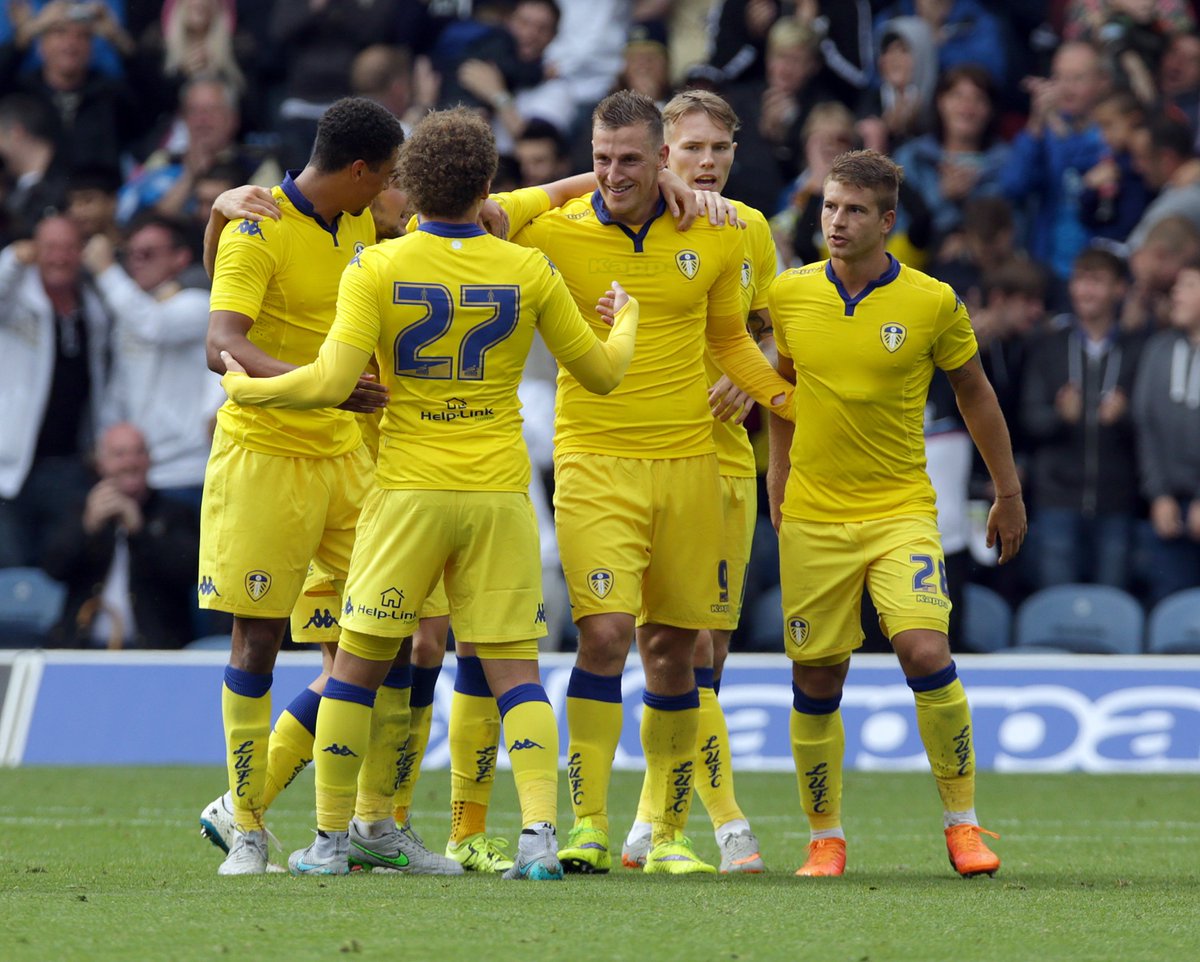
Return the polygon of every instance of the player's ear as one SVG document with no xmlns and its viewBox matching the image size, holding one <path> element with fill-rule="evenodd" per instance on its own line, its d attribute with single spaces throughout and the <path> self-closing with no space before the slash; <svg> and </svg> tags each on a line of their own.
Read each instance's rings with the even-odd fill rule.
<svg viewBox="0 0 1200 962">
<path fill-rule="evenodd" d="M 667 160 L 669 152 L 669 148 L 665 142 L 660 147 L 658 153 L 658 165 L 661 170 L 667 166 Z"/>
<path fill-rule="evenodd" d="M 881 219 L 882 225 L 882 230 L 885 235 L 889 235 L 895 226 L 896 216 L 896 211 L 893 209 L 884 212 Z"/>
</svg>

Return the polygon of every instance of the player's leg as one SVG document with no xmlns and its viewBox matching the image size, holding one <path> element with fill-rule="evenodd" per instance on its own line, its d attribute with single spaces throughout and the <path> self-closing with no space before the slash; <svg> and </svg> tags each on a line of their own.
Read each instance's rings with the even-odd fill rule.
<svg viewBox="0 0 1200 962">
<path fill-rule="evenodd" d="M 486 819 L 494 782 L 500 725 L 500 717 L 480 659 L 471 645 L 461 642 L 456 649 L 456 673 L 451 705 L 448 736 L 451 764 L 451 826 L 447 852 L 449 856 L 466 862 L 483 848 L 482 841 L 486 836 Z"/>
<path fill-rule="evenodd" d="M 394 818 L 402 826 L 410 821 L 413 795 L 429 740 L 432 726 L 435 689 L 445 656 L 449 626 L 448 614 L 443 613 L 430 617 L 422 617 L 413 638 L 412 665 L 413 682 L 410 700 L 410 729 L 395 796 Z"/>
<path fill-rule="evenodd" d="M 785 650 L 793 662 L 793 709 L 788 723 L 801 803 L 810 827 L 810 840 L 806 861 L 796 874 L 802 876 L 839 876 L 845 872 L 846 847 L 841 808 L 845 738 L 840 703 L 851 652 L 863 641 L 860 610 L 866 571 L 856 526 L 785 521 L 780 527 L 780 567 L 785 633 Z"/>
<path fill-rule="evenodd" d="M 563 869 L 557 854 L 558 729 L 556 720 L 538 673 L 536 640 L 477 647 L 489 684 L 494 692 L 503 728 L 506 749 L 511 763 L 521 809 L 522 828 L 513 862 L 503 875 L 507 879 L 555 880 L 563 878 Z"/>
<path fill-rule="evenodd" d="M 555 513 L 561 557 L 579 638 L 577 655 L 567 691 L 568 751 L 567 777 L 575 822 L 558 854 L 567 873 L 603 873 L 610 870 L 607 799 L 611 770 L 624 719 L 621 698 L 622 673 L 634 635 L 635 613 L 641 609 L 642 580 L 647 561 L 653 510 L 649 462 L 595 455 L 564 455 L 556 459 Z"/>
</svg>

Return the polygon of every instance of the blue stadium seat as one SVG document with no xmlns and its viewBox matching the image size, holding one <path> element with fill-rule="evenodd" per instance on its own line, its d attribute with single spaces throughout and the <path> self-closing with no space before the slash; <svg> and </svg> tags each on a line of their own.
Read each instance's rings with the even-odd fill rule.
<svg viewBox="0 0 1200 962">
<path fill-rule="evenodd" d="M 1104 585 L 1084 584 L 1068 584 L 1046 588 L 1034 593 L 1017 609 L 1014 646 L 1019 649 L 1029 646 L 1045 649 L 1098 654 L 1136 654 L 1141 652 L 1145 619 L 1140 604 L 1125 591 Z"/>
<path fill-rule="evenodd" d="M 1200 654 L 1200 586 L 1176 592 L 1159 602 L 1151 613 L 1147 627 L 1146 652 L 1153 654 Z"/>
<path fill-rule="evenodd" d="M 1013 614 L 1008 602 L 998 593 L 982 585 L 967 583 L 964 587 L 963 643 L 972 652 L 989 653 L 1008 648 L 1011 644 Z"/>
<path fill-rule="evenodd" d="M 227 634 L 215 634 L 194 639 L 184 646 L 184 650 L 229 651 L 231 646 L 231 637 Z"/>
<path fill-rule="evenodd" d="M 16 567 L 0 569 L 0 648 L 38 647 L 44 644 L 51 630 L 61 619 L 66 597 L 66 587 L 38 568 Z"/>
</svg>

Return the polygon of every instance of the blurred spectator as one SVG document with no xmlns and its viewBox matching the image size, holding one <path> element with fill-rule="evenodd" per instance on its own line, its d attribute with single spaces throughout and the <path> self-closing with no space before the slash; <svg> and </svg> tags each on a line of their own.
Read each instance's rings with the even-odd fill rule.
<svg viewBox="0 0 1200 962">
<path fill-rule="evenodd" d="M 236 0 L 164 0 L 158 21 L 146 29 L 139 39 L 137 53 L 131 74 L 137 78 L 143 108 L 159 119 L 173 117 L 185 83 L 198 78 L 218 79 L 228 85 L 240 98 L 243 116 L 250 129 L 261 129 L 266 119 L 259 102 L 259 84 L 255 66 L 255 39 L 246 31 L 237 29 Z"/>
<path fill-rule="evenodd" d="M 1140 246 L 1150 228 L 1168 216 L 1184 216 L 1200 230 L 1200 160 L 1193 152 L 1193 133 L 1185 122 L 1167 117 L 1158 117 L 1132 135 L 1132 165 L 1151 190 L 1158 192 L 1128 236 L 1128 244 L 1132 247 Z"/>
<path fill-rule="evenodd" d="M 1172 292 L 1170 314 L 1172 327 L 1153 336 L 1142 356 L 1133 402 L 1133 414 L 1137 428 L 1143 494 L 1150 503 L 1150 519 L 1153 531 L 1148 579 L 1149 602 L 1153 604 L 1179 589 L 1200 586 L 1200 261 L 1192 260 L 1180 271 Z"/>
<path fill-rule="evenodd" d="M 205 354 L 208 314 L 208 292 L 182 286 L 179 279 L 193 258 L 181 223 L 154 213 L 139 218 L 130 229 L 122 251 L 122 264 L 116 263 L 112 243 L 102 235 L 93 238 L 85 248 L 84 259 L 116 321 L 114 336 L 114 371 L 107 408 L 111 416 L 132 423 L 143 434 L 149 454 L 149 485 L 166 497 L 192 506 L 197 526 L 204 474 L 210 448 L 213 419 L 224 398 L 219 379 L 208 370 Z"/>
<path fill-rule="evenodd" d="M 1080 219 L 1079 198 L 1084 186 L 1082 176 L 1102 159 L 1106 148 L 1099 129 L 1091 119 L 1093 106 L 1105 92 L 1105 79 L 1097 51 L 1085 42 L 1063 43 L 1054 56 L 1050 78 L 1026 78 L 1025 85 L 1032 95 L 1031 111 L 1027 126 L 1015 138 L 1010 160 L 1000 175 L 1004 194 L 1021 208 L 1028 208 L 1027 247 L 1035 261 L 1047 265 L 1061 284 L 1067 279 L 1075 256 L 1089 243 L 1089 233 Z M 1061 301 L 1060 291 L 1056 291 L 1055 301 Z"/>
<path fill-rule="evenodd" d="M 939 279 L 951 285 L 968 306 L 979 334 L 977 312 L 984 306 L 984 274 L 1006 264 L 1016 257 L 1015 237 L 1016 231 L 1011 205 L 1001 197 L 985 196 L 965 202 L 959 230 L 942 240 L 930 272 Z M 1039 292 L 1045 283 L 1039 278 Z"/>
<path fill-rule="evenodd" d="M 1000 173 L 1008 157 L 1008 146 L 998 140 L 993 86 L 987 73 L 976 66 L 966 65 L 949 69 L 938 80 L 935 99 L 936 119 L 933 131 L 901 145 L 895 152 L 895 160 L 903 167 L 905 180 L 920 193 L 932 213 L 936 236 L 940 239 L 960 227 L 966 202 L 974 198 L 998 194 Z"/>
<path fill-rule="evenodd" d="M 104 75 L 89 66 L 95 25 L 106 23 L 107 19 L 93 20 L 91 4 L 60 3 L 46 5 L 28 32 L 19 30 L 11 43 L 0 49 L 0 89 L 21 91 L 33 95 L 52 109 L 57 120 L 56 156 L 66 171 L 89 163 L 117 167 L 123 155 L 147 126 L 148 119 L 124 81 Z M 33 72 L 21 72 L 21 65 L 27 46 L 36 36 L 43 62 Z"/>
<path fill-rule="evenodd" d="M 886 153 L 928 128 L 938 77 L 933 34 L 928 24 L 919 17 L 897 17 L 887 23 L 880 34 L 876 84 L 860 102 L 859 115 L 865 118 L 859 129 L 865 145 Z"/>
<path fill-rule="evenodd" d="M 99 233 L 115 242 L 120 234 L 116 221 L 117 194 L 121 184 L 119 174 L 114 170 L 102 167 L 84 167 L 73 172 L 67 184 L 66 214 L 78 227 L 85 242 Z"/>
<path fill-rule="evenodd" d="M 765 74 L 764 64 L 767 33 L 783 13 L 781 0 L 724 0 L 715 7 L 716 20 L 710 62 L 717 70 L 722 82 L 729 82 L 762 80 Z M 865 65 L 869 72 L 871 54 L 868 49 Z"/>
<path fill-rule="evenodd" d="M 1093 116 L 1106 146 L 1105 152 L 1098 164 L 1084 174 L 1085 189 L 1080 198 L 1081 221 L 1094 237 L 1123 244 L 1143 214 L 1153 194 L 1135 167 L 1132 149 L 1144 121 L 1145 112 L 1137 98 L 1128 91 L 1116 91 L 1103 98 L 1095 107 Z"/>
<path fill-rule="evenodd" d="M 1022 390 L 1022 423 L 1032 450 L 1031 524 L 1037 537 L 1037 587 L 1069 583 L 1098 583 L 1128 589 L 1134 525 L 1140 509 L 1134 433 L 1129 404 L 1143 338 L 1119 331 L 1118 313 L 1126 282 L 1126 265 L 1112 252 L 1089 247 L 1076 258 L 1069 284 L 1072 312 L 1056 320 L 1055 329 L 1030 347 Z"/>
<path fill-rule="evenodd" d="M 38 565 L 50 526 L 62 516 L 64 507 L 87 489 L 88 476 L 84 458 L 99 430 L 107 384 L 110 321 L 100 298 L 81 268 L 82 240 L 78 227 L 65 216 L 50 216 L 38 224 L 32 241 L 18 241 L 0 253 L 0 396 L 4 416 L 0 424 L 0 567 Z"/>
<path fill-rule="evenodd" d="M 579 116 L 586 115 L 610 90 L 621 65 L 623 52 L 631 22 L 632 0 L 573 0 L 561 6 L 561 18 L 557 35 L 546 52 L 546 59 L 558 77 L 564 79 Z"/>
<path fill-rule="evenodd" d="M 520 184 L 524 187 L 544 185 L 570 175 L 567 143 L 557 128 L 548 122 L 536 119 L 529 122 L 517 138 L 515 152 L 519 167 Z"/>
<path fill-rule="evenodd" d="M 876 35 L 880 36 L 894 17 L 915 15 L 926 21 L 932 31 L 937 51 L 937 72 L 943 72 L 953 67 L 968 63 L 977 64 L 989 73 L 997 87 L 1004 87 L 1007 75 L 1007 44 L 1002 22 L 978 0 L 899 0 L 878 15 L 875 22 Z"/>
<path fill-rule="evenodd" d="M 132 424 L 118 423 L 105 430 L 95 450 L 97 480 L 85 496 L 60 515 L 42 558 L 42 567 L 53 577 L 67 584 L 68 593 L 64 616 L 54 635 L 62 646 L 109 648 L 180 648 L 192 638 L 188 602 L 195 589 L 199 533 L 198 522 L 184 506 L 163 498 L 147 484 L 149 457 L 142 433 Z"/>
<path fill-rule="evenodd" d="M 118 77 L 123 74 L 125 59 L 132 53 L 134 45 L 129 33 L 125 28 L 125 0 L 13 0 L 0 10 L 0 44 L 14 42 L 28 51 L 21 66 L 25 70 L 36 70 L 41 62 L 40 51 L 28 49 L 48 21 L 64 16 L 92 23 L 93 31 L 88 64 L 104 75 Z"/>
<path fill-rule="evenodd" d="M 365 97 L 379 103 L 400 119 L 407 132 L 434 107 L 438 100 L 441 79 L 433 70 L 428 58 L 421 56 L 414 59 L 408 47 L 374 44 L 363 50 L 356 56 L 351 69 L 351 91 L 353 95 Z"/>
<path fill-rule="evenodd" d="M 119 194 L 117 215 L 120 223 L 126 224 L 140 211 L 150 208 L 169 216 L 188 216 L 197 203 L 194 191 L 196 181 L 219 163 L 235 163 L 243 172 L 243 181 L 261 186 L 277 183 L 283 174 L 274 158 L 265 158 L 241 144 L 236 137 L 240 124 L 235 91 L 222 80 L 201 78 L 189 81 L 182 90 L 180 109 L 185 131 L 182 143 L 170 144 L 151 155 L 141 169 L 126 184 Z"/>
<path fill-rule="evenodd" d="M 1159 90 L 1165 102 L 1179 110 L 1192 128 L 1200 134 L 1200 37 L 1193 33 L 1176 34 L 1169 42 L 1160 65 L 1158 82 Z M 1200 137 L 1196 145 L 1200 148 Z"/>
<path fill-rule="evenodd" d="M 1146 106 L 1155 105 L 1160 99 L 1155 80 L 1172 33 L 1195 31 L 1190 12 L 1179 4 L 1160 0 L 1093 0 L 1085 3 L 1075 3 L 1068 25 L 1068 36 L 1088 40 L 1096 44 L 1104 53 L 1117 85 L 1132 92 Z M 1170 19 L 1170 14 L 1176 14 L 1176 20 Z"/>
<path fill-rule="evenodd" d="M 614 89 L 631 89 L 651 99 L 661 108 L 672 94 L 670 63 L 665 29 L 661 24 L 634 24 L 623 52 L 623 64 L 614 84 Z"/>
<path fill-rule="evenodd" d="M 810 24 L 820 38 L 819 50 L 822 58 L 824 83 L 835 97 L 845 103 L 856 103 L 870 86 L 875 58 L 872 5 L 868 0 L 801 0 L 796 5 L 795 17 Z"/>
<path fill-rule="evenodd" d="M 467 58 L 458 64 L 454 77 L 456 84 L 490 109 L 497 135 L 497 146 L 501 154 L 511 153 L 512 142 L 528 121 L 537 118 L 549 121 L 565 132 L 570 129 L 576 110 L 568 84 L 556 75 L 556 71 L 546 60 L 546 51 L 557 34 L 561 17 L 559 5 L 555 0 L 519 0 L 502 22 L 502 32 L 507 35 L 504 60 L 485 59 L 473 45 Z"/>
<path fill-rule="evenodd" d="M 783 178 L 790 179 L 799 174 L 801 134 L 810 111 L 814 105 L 827 99 L 825 90 L 816 83 L 821 64 L 817 37 L 813 31 L 792 18 L 779 20 L 769 31 L 765 58 L 766 84 L 761 88 L 758 103 L 744 113 L 738 109 L 739 116 L 758 116 L 757 131 L 770 148 Z"/>
<path fill-rule="evenodd" d="M 3 203 L 3 219 L 0 225 L 0 234 L 5 242 L 30 236 L 34 227 L 47 211 L 61 210 L 65 200 L 66 174 L 55 162 L 55 138 L 56 122 L 52 111 L 41 101 L 27 94 L 11 94 L 0 100 L 0 159 L 10 187 Z"/>
<path fill-rule="evenodd" d="M 1153 226 L 1136 246 L 1131 245 L 1129 260 L 1132 281 L 1122 309 L 1121 327 L 1128 331 L 1140 331 L 1147 334 L 1168 326 L 1170 322 L 1170 293 L 1182 266 L 1200 255 L 1200 230 L 1187 218 L 1176 215 L 1166 217 Z"/>
<path fill-rule="evenodd" d="M 1114 13 L 1127 9 L 1138 11 L 1151 11 L 1165 27 L 1167 32 L 1174 35 L 1192 32 L 1196 30 L 1196 20 L 1187 0 L 1135 0 L 1123 3 L 1119 0 L 1068 0 L 1063 27 L 1063 36 L 1067 41 L 1083 39 L 1101 29 Z"/>
</svg>

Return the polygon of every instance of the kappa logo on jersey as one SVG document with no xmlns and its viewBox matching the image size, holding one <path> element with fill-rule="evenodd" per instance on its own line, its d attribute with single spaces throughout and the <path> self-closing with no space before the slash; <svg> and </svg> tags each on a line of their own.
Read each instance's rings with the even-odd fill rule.
<svg viewBox="0 0 1200 962">
<path fill-rule="evenodd" d="M 202 596 L 213 595 L 221 597 L 220 592 L 216 589 L 215 584 L 211 576 L 206 575 L 201 577 L 198 586 L 198 594 Z"/>
<path fill-rule="evenodd" d="M 236 232 L 250 236 L 257 236 L 265 240 L 260 222 L 247 220 L 242 220 L 236 228 Z"/>
<path fill-rule="evenodd" d="M 681 273 L 689 280 L 693 279 L 697 274 L 699 269 L 700 263 L 699 255 L 694 251 L 689 249 L 678 252 L 675 258 L 676 264 Z"/>
<path fill-rule="evenodd" d="M 954 309 L 955 313 L 964 308 L 964 303 L 959 295 L 955 291 L 955 305 Z"/>
<path fill-rule="evenodd" d="M 558 270 L 556 266 L 551 259 L 543 254 L 547 264 L 550 269 L 552 274 L 559 274 Z"/>
<path fill-rule="evenodd" d="M 258 602 L 269 592 L 272 581 L 271 577 L 267 572 L 260 570 L 255 570 L 247 573 L 245 580 L 245 589 L 253 601 Z"/>
<path fill-rule="evenodd" d="M 361 267 L 360 254 L 366 249 L 366 245 L 363 242 L 359 241 L 354 244 L 354 254 L 350 262 L 350 264 Z"/>
<path fill-rule="evenodd" d="M 742 263 L 741 272 L 741 285 L 744 289 L 750 287 L 752 280 L 752 266 L 750 262 L 744 259 Z"/>
<path fill-rule="evenodd" d="M 810 628 L 809 623 L 805 620 L 801 618 L 794 618 L 789 620 L 788 625 L 788 631 L 791 638 L 796 644 L 804 644 L 809 636 Z"/>
<path fill-rule="evenodd" d="M 354 610 L 354 604 L 351 598 L 347 596 L 343 609 L 343 615 L 348 616 L 352 614 Z"/>
<path fill-rule="evenodd" d="M 382 607 L 397 609 L 401 608 L 404 600 L 404 593 L 400 590 L 394 587 L 390 587 L 381 593 L 380 599 L 380 603 Z"/>
<path fill-rule="evenodd" d="M 885 348 L 890 352 L 894 353 L 904 342 L 907 335 L 907 330 L 903 325 L 895 323 L 883 324 L 880 330 L 880 337 Z"/>
<path fill-rule="evenodd" d="M 589 573 L 587 577 L 589 588 L 597 597 L 602 599 L 606 597 L 612 589 L 614 578 L 613 573 L 608 569 L 595 569 Z"/>
</svg>

